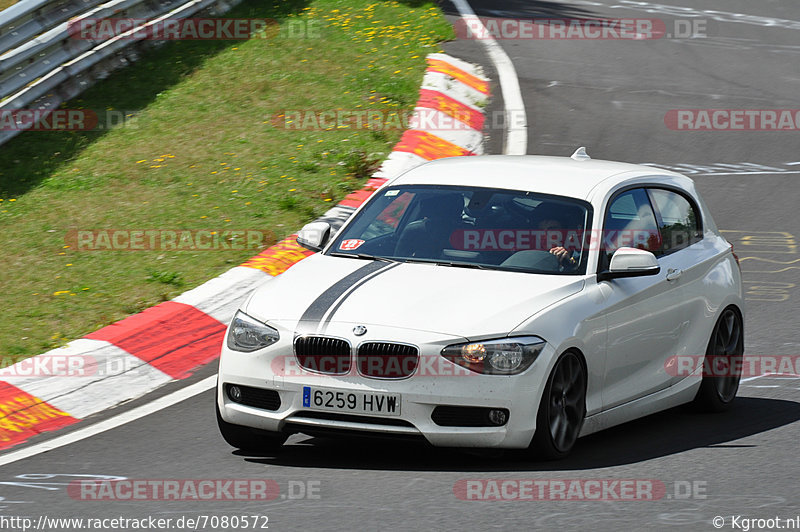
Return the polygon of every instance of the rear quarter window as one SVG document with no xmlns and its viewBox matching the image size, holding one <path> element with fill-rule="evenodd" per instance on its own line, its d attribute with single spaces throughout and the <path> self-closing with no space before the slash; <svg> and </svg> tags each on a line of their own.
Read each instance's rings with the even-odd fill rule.
<svg viewBox="0 0 800 532">
<path fill-rule="evenodd" d="M 687 247 L 702 239 L 702 226 L 698 210 L 694 203 L 682 194 L 671 190 L 655 188 L 649 188 L 648 192 L 655 210 L 661 236 L 663 253 L 667 254 Z"/>
</svg>

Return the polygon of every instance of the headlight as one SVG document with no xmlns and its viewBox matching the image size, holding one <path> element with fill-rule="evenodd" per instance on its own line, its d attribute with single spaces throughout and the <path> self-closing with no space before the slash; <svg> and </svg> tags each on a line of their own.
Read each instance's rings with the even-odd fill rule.
<svg viewBox="0 0 800 532">
<path fill-rule="evenodd" d="M 529 336 L 525 337 L 515 337 L 464 344 L 459 344 L 448 346 L 442 350 L 441 355 L 455 363 L 478 373 L 508 375 L 520 373 L 529 367 L 538 356 L 544 347 L 545 341 L 539 337 Z"/>
<path fill-rule="evenodd" d="M 277 330 L 262 323 L 238 310 L 231 324 L 227 338 L 227 347 L 232 350 L 243 352 L 251 352 L 271 345 L 279 340 L 279 334 Z"/>
</svg>

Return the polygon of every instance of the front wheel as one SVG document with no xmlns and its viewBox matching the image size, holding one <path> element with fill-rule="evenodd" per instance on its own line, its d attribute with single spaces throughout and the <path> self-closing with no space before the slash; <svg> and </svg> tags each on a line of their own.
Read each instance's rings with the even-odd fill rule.
<svg viewBox="0 0 800 532">
<path fill-rule="evenodd" d="M 744 351 L 743 326 L 741 315 L 732 307 L 728 307 L 723 311 L 714 328 L 706 352 L 702 369 L 703 373 L 702 382 L 694 401 L 695 405 L 701 410 L 715 412 L 721 412 L 729 409 L 737 393 L 741 376 L 742 362 Z"/>
<path fill-rule="evenodd" d="M 564 458 L 570 453 L 575 444 L 583 424 L 586 412 L 585 402 L 587 382 L 586 373 L 578 355 L 570 350 L 560 356 L 549 377 L 537 413 L 537 428 L 530 446 L 538 456 L 551 460 Z"/>
<path fill-rule="evenodd" d="M 232 424 L 225 421 L 222 417 L 218 405 L 216 405 L 216 417 L 219 430 L 224 440 L 233 447 L 246 451 L 274 451 L 279 449 L 288 437 L 281 433 L 265 431 L 253 428 Z"/>
</svg>

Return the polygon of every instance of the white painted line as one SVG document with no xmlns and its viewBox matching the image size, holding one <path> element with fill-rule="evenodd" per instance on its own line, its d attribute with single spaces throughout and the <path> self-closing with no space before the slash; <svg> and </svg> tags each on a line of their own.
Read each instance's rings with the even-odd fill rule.
<svg viewBox="0 0 800 532">
<path fill-rule="evenodd" d="M 213 375 L 205 379 L 148 403 L 125 412 L 113 417 L 67 434 L 8 453 L 0 456 L 0 466 L 9 464 L 77 442 L 136 420 L 181 402 L 215 387 L 217 376 Z"/>
<path fill-rule="evenodd" d="M 787 380 L 797 380 L 800 376 L 795 376 L 780 374 L 772 373 L 769 373 L 756 376 L 740 379 L 740 382 L 746 382 L 761 378 L 768 377 Z"/>
<path fill-rule="evenodd" d="M 527 119 L 516 70 L 511 60 L 500 45 L 491 36 L 466 0 L 451 0 L 458 10 L 462 18 L 468 26 L 479 30 L 481 36 L 487 36 L 479 40 L 485 47 L 490 59 L 497 70 L 504 102 L 506 122 L 506 134 L 504 150 L 505 155 L 524 155 L 527 151 Z"/>
</svg>

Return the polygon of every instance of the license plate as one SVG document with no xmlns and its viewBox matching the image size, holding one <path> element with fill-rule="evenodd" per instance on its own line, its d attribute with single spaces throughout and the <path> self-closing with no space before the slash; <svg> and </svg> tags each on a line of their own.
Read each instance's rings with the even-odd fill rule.
<svg viewBox="0 0 800 532">
<path fill-rule="evenodd" d="M 390 394 L 375 392 L 350 391 L 304 386 L 303 391 L 303 407 L 314 410 L 344 412 L 362 414 L 377 414 L 387 416 L 399 416 L 401 412 L 401 394 Z"/>
</svg>

